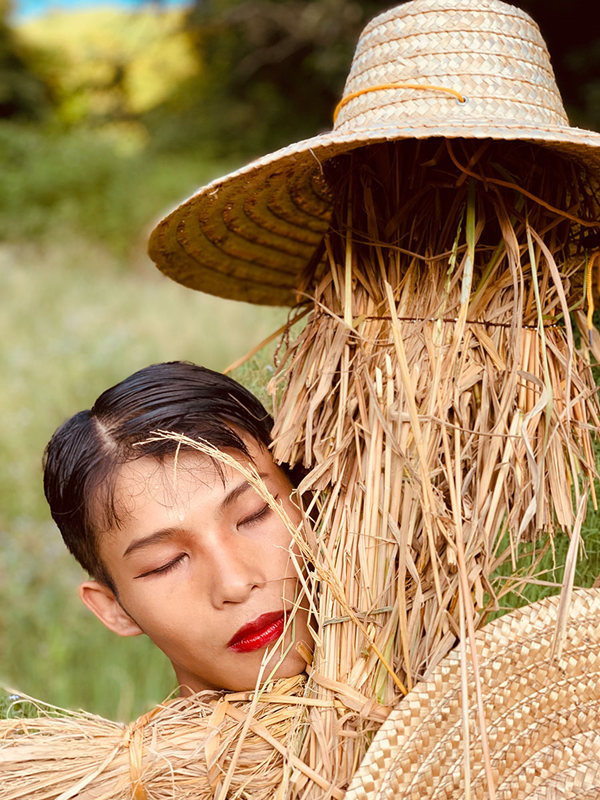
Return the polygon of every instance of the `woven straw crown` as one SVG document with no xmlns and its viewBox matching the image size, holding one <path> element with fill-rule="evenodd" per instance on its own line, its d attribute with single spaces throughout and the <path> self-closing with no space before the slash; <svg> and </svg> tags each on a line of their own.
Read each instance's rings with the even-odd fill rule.
<svg viewBox="0 0 600 800">
<path fill-rule="evenodd" d="M 600 134 L 570 127 L 557 87 L 546 46 L 536 24 L 522 11 L 499 0 L 412 0 L 373 19 L 360 38 L 332 131 L 283 148 L 201 189 L 159 223 L 151 235 L 149 253 L 159 268 L 170 277 L 187 286 L 221 296 L 276 306 L 294 303 L 294 291 L 329 225 L 331 198 L 322 174 L 322 162 L 339 154 L 376 142 L 435 137 L 453 137 L 530 141 L 557 149 L 596 170 L 600 164 Z"/>
</svg>

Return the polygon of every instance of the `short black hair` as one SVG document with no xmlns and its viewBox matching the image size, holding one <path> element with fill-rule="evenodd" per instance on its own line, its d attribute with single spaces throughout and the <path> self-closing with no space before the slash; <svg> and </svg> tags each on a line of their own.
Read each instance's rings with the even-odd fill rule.
<svg viewBox="0 0 600 800">
<path fill-rule="evenodd" d="M 201 439 L 220 449 L 234 449 L 248 456 L 247 448 L 236 430 L 247 433 L 260 445 L 268 447 L 271 441 L 272 418 L 254 395 L 228 376 L 188 362 L 177 361 L 152 365 L 138 371 L 101 394 L 91 408 L 75 414 L 54 433 L 44 453 L 44 491 L 54 519 L 70 552 L 92 577 L 117 590 L 99 555 L 98 536 L 100 529 L 120 524 L 113 494 L 115 474 L 122 464 L 150 455 L 160 460 L 178 450 L 178 443 L 170 438 L 147 442 L 151 434 L 159 430 L 180 433 L 194 439 Z"/>
</svg>

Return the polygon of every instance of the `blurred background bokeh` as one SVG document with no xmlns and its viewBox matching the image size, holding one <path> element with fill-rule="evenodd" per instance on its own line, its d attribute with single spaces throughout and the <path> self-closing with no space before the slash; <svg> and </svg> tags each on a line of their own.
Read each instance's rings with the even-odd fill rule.
<svg viewBox="0 0 600 800">
<path fill-rule="evenodd" d="M 154 361 L 187 358 L 220 370 L 278 327 L 285 320 L 285 310 L 259 308 L 205 296 L 171 283 L 157 272 L 144 252 L 150 226 L 168 207 L 200 185 L 255 156 L 330 127 L 331 113 L 339 97 L 359 32 L 369 18 L 393 3 L 352 0 L 196 0 L 190 4 L 131 1 L 110 6 L 75 0 L 61 4 L 35 0 L 0 2 L 0 682 L 58 705 L 77 707 L 124 720 L 142 712 L 173 689 L 170 668 L 144 639 L 117 640 L 85 611 L 74 595 L 81 573 L 67 555 L 46 509 L 41 488 L 40 455 L 54 428 L 77 409 L 88 407 L 100 391 L 136 369 Z M 600 34 L 590 0 L 524 0 L 520 4 L 538 21 L 552 53 L 557 77 L 572 123 L 600 130 Z M 235 375 L 260 394 L 270 374 L 269 351 Z M 579 578 L 588 584 L 595 577 L 598 563 L 592 539 Z M 597 517 L 591 515 L 587 526 L 597 528 Z"/>
</svg>

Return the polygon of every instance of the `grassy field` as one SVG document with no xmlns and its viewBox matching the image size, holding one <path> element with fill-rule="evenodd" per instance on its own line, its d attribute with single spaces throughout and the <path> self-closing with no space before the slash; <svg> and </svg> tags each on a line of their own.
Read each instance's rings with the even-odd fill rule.
<svg viewBox="0 0 600 800">
<path fill-rule="evenodd" d="M 13 132 L 6 129 L 0 132 L 0 141 L 24 153 L 26 143 L 34 173 L 7 170 L 7 189 L 0 212 L 0 276 L 3 312 L 0 318 L 1 421 L 0 452 L 0 682 L 60 706 L 79 707 L 119 719 L 130 719 L 172 690 L 171 670 L 159 652 L 142 638 L 122 640 L 102 628 L 75 596 L 82 573 L 66 552 L 45 505 L 41 484 L 41 453 L 52 432 L 67 416 L 90 405 L 101 391 L 142 366 L 160 360 L 189 359 L 220 370 L 281 325 L 286 312 L 218 299 L 184 289 L 160 275 L 144 252 L 148 223 L 177 197 L 228 166 L 181 160 L 166 162 L 120 157 L 105 143 L 79 135 L 63 140 L 29 131 Z M 241 377 L 259 388 L 268 378 L 267 359 Z M 52 174 L 60 175 L 59 164 L 72 170 L 53 187 Z M 98 185 L 101 156 L 103 181 Z"/>
</svg>

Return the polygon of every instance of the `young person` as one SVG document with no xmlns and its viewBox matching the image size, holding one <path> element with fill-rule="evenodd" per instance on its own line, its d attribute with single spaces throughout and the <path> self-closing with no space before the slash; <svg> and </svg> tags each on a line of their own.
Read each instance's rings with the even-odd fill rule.
<svg viewBox="0 0 600 800">
<path fill-rule="evenodd" d="M 175 362 L 148 366 L 101 394 L 90 410 L 78 412 L 56 431 L 46 449 L 44 461 L 44 489 L 54 519 L 69 550 L 90 575 L 79 588 L 80 598 L 107 628 L 124 637 L 145 633 L 170 659 L 183 695 L 206 689 L 253 689 L 259 676 L 286 677 L 301 673 L 306 665 L 295 644 L 311 645 L 306 604 L 302 601 L 289 528 L 277 510 L 278 503 L 294 526 L 301 521 L 301 513 L 292 499 L 293 486 L 287 473 L 273 462 L 269 449 L 272 420 L 259 401 L 233 379 L 191 363 Z M 226 463 L 175 439 L 156 435 L 160 430 L 199 440 L 234 459 Z M 274 501 L 268 502 L 248 479 L 248 468 L 259 475 Z"/>
</svg>

